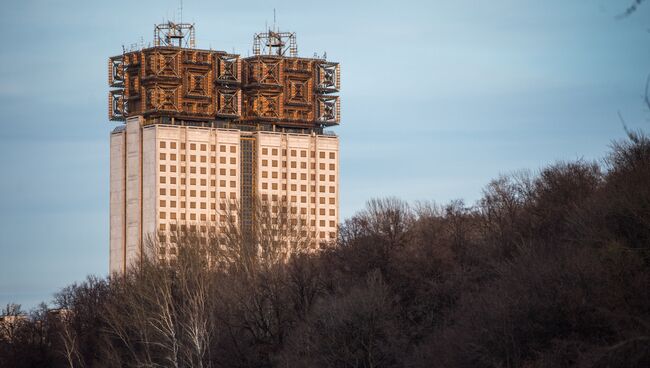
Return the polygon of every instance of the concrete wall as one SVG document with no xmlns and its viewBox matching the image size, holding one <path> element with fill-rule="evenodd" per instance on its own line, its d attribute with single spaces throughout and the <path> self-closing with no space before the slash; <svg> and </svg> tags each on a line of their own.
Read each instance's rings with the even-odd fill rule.
<svg viewBox="0 0 650 368">
<path fill-rule="evenodd" d="M 122 272 L 124 267 L 124 250 L 125 240 L 124 236 L 125 206 L 125 139 L 126 135 L 125 131 L 111 133 L 110 140 L 110 181 L 109 185 L 110 189 L 110 245 L 109 268 L 109 273 Z"/>
</svg>

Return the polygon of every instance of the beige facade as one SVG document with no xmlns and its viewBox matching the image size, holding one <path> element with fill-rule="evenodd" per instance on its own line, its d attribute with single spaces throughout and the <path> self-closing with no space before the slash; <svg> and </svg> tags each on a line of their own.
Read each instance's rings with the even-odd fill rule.
<svg viewBox="0 0 650 368">
<path fill-rule="evenodd" d="M 126 268 L 137 264 L 146 251 L 143 246 L 148 236 L 175 230 L 179 226 L 193 226 L 202 231 L 219 231 L 225 220 L 226 210 L 231 210 L 227 203 L 236 203 L 242 214 L 251 201 L 241 201 L 242 197 L 257 197 L 270 203 L 281 201 L 290 204 L 292 212 L 300 216 L 308 226 L 304 230 L 317 243 L 336 239 L 338 219 L 339 142 L 336 136 L 258 131 L 248 132 L 232 129 L 156 124 L 144 125 L 141 117 L 128 118 L 125 126 L 115 130 L 110 137 L 110 273 L 123 272 Z"/>
</svg>

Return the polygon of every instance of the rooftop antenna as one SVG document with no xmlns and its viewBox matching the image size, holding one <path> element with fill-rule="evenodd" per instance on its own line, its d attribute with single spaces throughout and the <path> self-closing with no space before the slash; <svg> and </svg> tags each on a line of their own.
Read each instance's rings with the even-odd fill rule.
<svg viewBox="0 0 650 368">
<path fill-rule="evenodd" d="M 274 32 L 277 31 L 276 26 L 276 10 L 274 7 L 273 12 L 273 30 Z"/>
<path fill-rule="evenodd" d="M 180 22 L 182 25 L 183 21 L 183 0 L 180 0 Z"/>
</svg>

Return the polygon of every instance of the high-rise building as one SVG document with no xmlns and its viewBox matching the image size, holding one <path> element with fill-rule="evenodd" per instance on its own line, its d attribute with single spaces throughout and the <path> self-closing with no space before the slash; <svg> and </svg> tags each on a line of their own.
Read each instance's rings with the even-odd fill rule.
<svg viewBox="0 0 650 368">
<path fill-rule="evenodd" d="M 324 57 L 298 58 L 295 34 L 272 30 L 254 35 L 253 56 L 246 58 L 220 51 L 195 49 L 194 25 L 169 23 L 156 26 L 153 47 L 129 51 L 109 59 L 109 119 L 126 122 L 113 130 L 110 139 L 110 272 L 122 272 L 146 256 L 145 241 L 152 236 L 164 236 L 181 228 L 218 234 L 233 217 L 242 229 L 250 228 L 255 219 L 253 205 L 260 201 L 274 207 L 281 202 L 303 225 L 301 232 L 308 236 L 314 249 L 336 238 L 339 215 L 339 138 L 323 129 L 339 124 L 339 97 L 333 94 L 339 91 L 339 64 L 327 61 Z"/>
</svg>

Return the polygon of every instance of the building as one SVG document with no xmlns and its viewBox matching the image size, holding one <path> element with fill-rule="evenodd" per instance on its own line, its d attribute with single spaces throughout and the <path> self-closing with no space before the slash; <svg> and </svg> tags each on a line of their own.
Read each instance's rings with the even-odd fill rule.
<svg viewBox="0 0 650 368">
<path fill-rule="evenodd" d="M 168 23 L 156 27 L 153 47 L 127 52 L 109 59 L 109 85 L 114 88 L 109 94 L 109 119 L 126 122 L 113 130 L 110 139 L 110 272 L 123 272 L 145 256 L 144 242 L 152 235 L 164 236 L 182 227 L 204 232 L 219 232 L 225 230 L 225 221 L 235 219 L 243 230 L 250 228 L 255 220 L 252 207 L 258 200 L 273 208 L 279 203 L 285 204 L 300 222 L 314 249 L 337 238 L 339 192 L 339 138 L 324 128 L 339 125 L 339 97 L 333 94 L 339 90 L 339 65 L 318 57 L 298 58 L 294 34 L 272 31 L 254 35 L 253 57 L 245 58 L 219 51 L 195 49 L 193 25 Z"/>
</svg>

